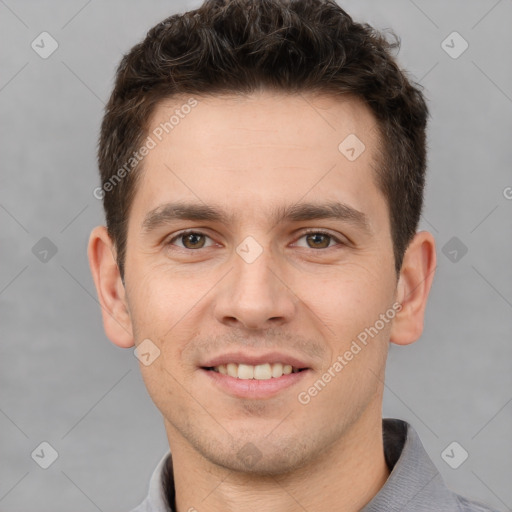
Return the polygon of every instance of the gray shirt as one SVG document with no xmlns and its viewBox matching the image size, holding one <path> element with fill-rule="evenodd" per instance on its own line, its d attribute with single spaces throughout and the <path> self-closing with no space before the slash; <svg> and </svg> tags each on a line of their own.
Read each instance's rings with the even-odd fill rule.
<svg viewBox="0 0 512 512">
<path fill-rule="evenodd" d="M 496 510 L 456 494 L 446 487 L 439 472 L 427 454 L 417 434 L 409 423 L 396 419 L 383 419 L 383 435 L 385 458 L 391 472 L 385 484 L 374 497 L 360 512 L 499 512 Z M 148 497 L 131 512 L 173 512 L 172 505 L 174 501 L 174 485 L 171 455 L 169 451 L 161 460 L 153 473 L 150 481 Z"/>
</svg>

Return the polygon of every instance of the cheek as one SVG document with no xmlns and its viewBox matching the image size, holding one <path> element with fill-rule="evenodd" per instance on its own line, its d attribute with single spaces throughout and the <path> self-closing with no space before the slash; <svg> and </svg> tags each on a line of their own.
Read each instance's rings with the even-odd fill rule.
<svg viewBox="0 0 512 512">
<path fill-rule="evenodd" d="M 145 269 L 141 264 L 139 272 L 135 272 L 130 276 L 135 285 L 130 291 L 130 299 L 132 318 L 133 322 L 137 325 L 140 336 L 148 337 L 152 334 L 165 339 L 169 336 L 173 336 L 175 330 L 186 323 L 186 317 L 192 312 L 204 293 L 206 284 L 194 279 L 180 278 L 179 274 L 171 273 L 168 267 L 164 269 L 158 264 Z"/>
<path fill-rule="evenodd" d="M 348 335 L 356 335 L 361 330 L 375 323 L 381 313 L 385 312 L 391 305 L 393 294 L 393 287 L 390 280 L 385 280 L 381 277 L 387 274 L 360 264 L 351 264 L 343 266 L 336 271 L 331 270 L 328 275 L 306 276 L 302 274 L 297 277 L 296 284 L 297 294 L 302 300 L 330 330 L 325 331 L 340 340 L 346 340 Z"/>
<path fill-rule="evenodd" d="M 191 372 L 191 366 L 184 367 L 181 355 L 189 340 L 194 339 L 198 336 L 199 322 L 194 321 L 194 309 L 203 294 L 197 293 L 181 280 L 172 279 L 161 274 L 155 270 L 134 276 L 137 280 L 137 288 L 131 290 L 130 300 L 132 325 L 135 338 L 137 345 L 148 338 L 154 345 L 154 352 L 159 355 L 150 365 L 146 366 L 141 362 L 140 367 L 141 373 L 149 393 L 158 407 L 161 400 L 178 399 L 179 391 L 175 378 L 181 381 Z"/>
<path fill-rule="evenodd" d="M 306 304 L 316 314 L 310 318 L 320 319 L 326 343 L 329 347 L 329 359 L 319 374 L 317 383 L 311 388 L 303 390 L 310 398 L 315 397 L 316 406 L 323 410 L 329 410 L 329 416 L 346 416 L 351 408 L 362 407 L 373 399 L 380 386 L 380 380 L 383 376 L 389 343 L 390 331 L 395 312 L 392 307 L 393 301 L 393 291 L 392 280 L 385 280 L 379 276 L 379 272 L 372 272 L 366 267 L 351 265 L 350 271 L 321 281 L 320 286 L 313 289 Z M 337 404 L 342 408 L 333 408 L 333 404 Z"/>
</svg>

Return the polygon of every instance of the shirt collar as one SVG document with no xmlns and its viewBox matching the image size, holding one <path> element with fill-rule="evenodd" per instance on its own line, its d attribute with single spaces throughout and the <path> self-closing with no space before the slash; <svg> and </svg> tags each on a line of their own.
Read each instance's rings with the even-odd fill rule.
<svg viewBox="0 0 512 512">
<path fill-rule="evenodd" d="M 380 512 L 384 510 L 388 512 L 429 512 L 433 510 L 439 512 L 459 510 L 457 495 L 447 488 L 439 472 L 429 457 L 422 444 L 418 435 L 411 425 L 404 421 L 396 419 L 383 419 L 383 435 L 386 460 L 391 472 L 385 484 L 369 503 L 360 512 Z"/>
<path fill-rule="evenodd" d="M 170 508 L 165 497 L 166 489 L 171 490 L 174 496 L 174 482 L 172 476 L 172 471 L 168 472 L 172 464 L 171 452 L 169 450 L 162 458 L 157 465 L 151 477 L 147 496 L 143 503 L 130 512 L 173 512 L 172 508 Z"/>
<path fill-rule="evenodd" d="M 360 512 L 379 512 L 383 510 L 390 512 L 426 512 L 434 509 L 439 512 L 458 509 L 457 496 L 445 486 L 440 474 L 426 452 L 417 434 L 411 425 L 402 420 L 386 418 L 383 421 L 383 434 L 385 457 L 391 472 L 385 484 L 370 502 Z M 172 458 L 169 450 L 159 462 L 151 477 L 148 496 L 144 502 L 131 512 L 173 512 L 167 503 L 166 491 L 170 502 L 174 502 L 174 483 L 172 473 Z"/>
</svg>

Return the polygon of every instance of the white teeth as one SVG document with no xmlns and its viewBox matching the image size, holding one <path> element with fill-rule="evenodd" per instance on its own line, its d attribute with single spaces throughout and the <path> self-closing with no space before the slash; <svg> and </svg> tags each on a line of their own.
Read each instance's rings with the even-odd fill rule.
<svg viewBox="0 0 512 512">
<path fill-rule="evenodd" d="M 254 369 L 254 378 L 260 380 L 266 380 L 272 378 L 272 370 L 270 364 L 266 363 L 268 364 L 263 364 L 255 366 Z"/>
<path fill-rule="evenodd" d="M 227 363 L 227 374 L 232 377 L 238 377 L 238 365 L 237 365 L 233 363 L 229 363 L 228 365 Z"/>
<path fill-rule="evenodd" d="M 280 363 L 276 363 L 272 365 L 272 377 L 277 378 L 282 376 L 283 374 L 283 365 Z"/>
<path fill-rule="evenodd" d="M 213 370 L 222 374 L 245 380 L 255 379 L 256 380 L 267 380 L 273 378 L 279 378 L 281 376 L 299 372 L 299 368 L 293 368 L 291 365 L 279 363 L 275 363 L 271 364 L 267 363 L 253 366 L 253 365 L 230 363 L 226 365 L 220 365 L 213 368 Z"/>
<path fill-rule="evenodd" d="M 238 367 L 238 378 L 241 379 L 253 379 L 254 375 L 254 367 L 250 365 L 243 364 L 239 364 Z"/>
</svg>

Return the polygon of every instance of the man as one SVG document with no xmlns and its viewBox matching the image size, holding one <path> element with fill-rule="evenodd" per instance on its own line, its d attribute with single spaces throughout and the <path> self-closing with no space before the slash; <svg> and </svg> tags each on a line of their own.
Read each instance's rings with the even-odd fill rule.
<svg viewBox="0 0 512 512">
<path fill-rule="evenodd" d="M 199 9 L 171 17 L 154 27 L 122 60 L 101 129 L 99 160 L 102 184 L 94 193 L 103 198 L 107 224 L 92 231 L 88 251 L 107 336 L 119 347 L 135 347 L 147 390 L 163 416 L 170 449 L 153 473 L 148 497 L 135 511 L 427 511 L 480 511 L 491 510 L 447 490 L 411 425 L 399 420 L 382 419 L 382 400 L 388 344 L 410 345 L 421 336 L 426 303 L 436 266 L 435 243 L 431 233 L 416 231 L 421 212 L 426 163 L 425 132 L 428 113 L 422 93 L 400 70 L 390 52 L 396 47 L 367 25 L 357 24 L 333 1 L 221 0 L 205 2 Z"/>
</svg>

